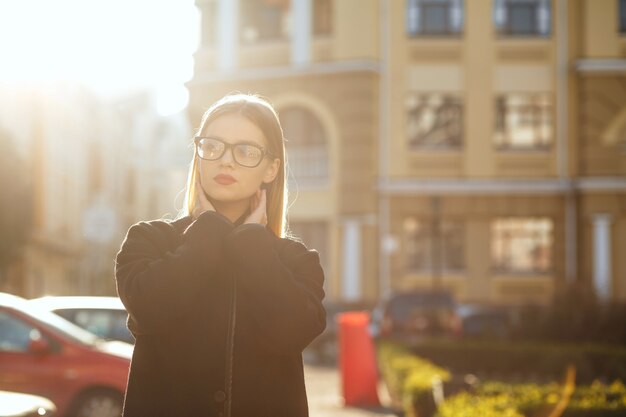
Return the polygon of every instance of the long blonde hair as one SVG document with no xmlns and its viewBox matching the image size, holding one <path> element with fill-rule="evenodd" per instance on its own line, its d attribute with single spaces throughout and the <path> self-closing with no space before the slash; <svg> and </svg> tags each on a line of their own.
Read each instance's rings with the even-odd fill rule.
<svg viewBox="0 0 626 417">
<path fill-rule="evenodd" d="M 287 185 L 285 179 L 285 152 L 283 132 L 276 111 L 268 101 L 260 96 L 249 94 L 232 94 L 224 97 L 213 104 L 203 115 L 197 134 L 201 134 L 205 127 L 219 117 L 228 114 L 237 114 L 245 117 L 257 126 L 263 133 L 268 143 L 268 147 L 274 157 L 280 159 L 280 167 L 275 180 L 266 185 L 267 201 L 267 224 L 274 234 L 284 238 L 286 230 L 286 215 Z M 198 175 L 198 162 L 197 150 L 194 145 L 194 153 L 189 170 L 186 189 L 183 215 L 191 215 L 196 202 L 196 193 L 195 186 Z"/>
</svg>

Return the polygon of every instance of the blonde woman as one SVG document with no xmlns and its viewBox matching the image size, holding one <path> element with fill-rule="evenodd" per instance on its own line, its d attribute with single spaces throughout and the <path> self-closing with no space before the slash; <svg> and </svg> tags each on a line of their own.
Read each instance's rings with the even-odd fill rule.
<svg viewBox="0 0 626 417">
<path fill-rule="evenodd" d="M 301 352 L 325 327 L 325 311 L 322 305 L 324 277 L 317 252 L 285 237 L 285 155 L 283 134 L 276 112 L 267 101 L 252 95 L 230 95 L 216 102 L 204 115 L 194 141 L 195 150 L 188 177 L 185 216 L 174 221 L 157 220 L 135 224 L 129 230 L 116 259 L 116 277 L 118 293 L 129 314 L 128 325 L 136 340 L 124 407 L 124 416 L 289 417 L 308 416 Z"/>
</svg>

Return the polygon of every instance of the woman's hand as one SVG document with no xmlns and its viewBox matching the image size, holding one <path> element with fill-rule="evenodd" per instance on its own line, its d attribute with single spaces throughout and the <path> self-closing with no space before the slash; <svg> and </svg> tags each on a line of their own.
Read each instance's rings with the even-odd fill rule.
<svg viewBox="0 0 626 417">
<path fill-rule="evenodd" d="M 255 223 L 260 224 L 264 226 L 267 225 L 266 200 L 266 189 L 260 189 L 251 198 L 251 212 L 244 222 L 246 224 Z"/>
<path fill-rule="evenodd" d="M 206 211 L 215 211 L 215 209 L 211 203 L 207 198 L 201 185 L 200 181 L 196 178 L 195 189 L 196 197 L 195 204 L 194 208 L 192 212 L 192 216 L 195 220 L 203 213 Z"/>
</svg>

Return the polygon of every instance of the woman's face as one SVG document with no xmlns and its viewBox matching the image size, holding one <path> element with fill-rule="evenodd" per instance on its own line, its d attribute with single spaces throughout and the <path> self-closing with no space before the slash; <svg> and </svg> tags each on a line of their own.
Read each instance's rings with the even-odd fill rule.
<svg viewBox="0 0 626 417">
<path fill-rule="evenodd" d="M 233 158 L 234 147 L 225 151 L 221 158 L 214 160 L 199 159 L 199 168 L 202 187 L 212 200 L 222 202 L 238 202 L 249 198 L 254 195 L 263 183 L 271 183 L 277 175 L 281 160 L 264 157 L 259 165 L 252 168 L 239 165 Z M 201 137 L 208 137 L 218 139 L 227 144 L 247 143 L 267 149 L 268 145 L 263 133 L 257 126 L 244 116 L 235 113 L 220 116 L 205 127 L 201 133 Z"/>
</svg>

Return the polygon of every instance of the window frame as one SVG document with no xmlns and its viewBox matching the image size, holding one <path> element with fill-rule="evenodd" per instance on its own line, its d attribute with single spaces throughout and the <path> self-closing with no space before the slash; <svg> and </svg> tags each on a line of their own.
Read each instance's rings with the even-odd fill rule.
<svg viewBox="0 0 626 417">
<path fill-rule="evenodd" d="M 311 26 L 312 34 L 314 38 L 321 38 L 331 36 L 333 33 L 333 0 L 315 0 L 312 5 Z"/>
<path fill-rule="evenodd" d="M 437 93 L 409 93 L 405 99 L 406 131 L 407 147 L 412 151 L 443 150 L 458 151 L 462 149 L 464 145 L 464 107 L 462 98 L 459 94 Z M 427 132 L 413 134 L 411 131 L 413 123 L 419 124 L 419 120 L 413 120 L 413 116 L 417 119 L 428 116 L 427 114 L 417 115 L 412 115 L 411 112 L 418 112 L 418 106 L 411 107 L 410 102 L 413 98 L 426 104 L 421 105 L 430 111 L 435 113 L 437 120 Z M 457 111 L 459 116 L 457 122 L 459 133 L 455 136 L 446 137 L 445 141 L 438 144 L 432 141 L 428 141 L 426 137 L 440 131 L 438 128 L 445 127 L 446 130 L 452 130 L 453 116 L 446 120 L 440 120 L 441 116 L 448 112 L 454 112 Z M 437 106 L 433 106 L 432 101 L 440 97 L 443 103 Z"/>
<path fill-rule="evenodd" d="M 259 0 L 241 0 L 241 4 L 239 8 L 238 37 L 239 43 L 244 46 L 251 45 L 257 45 L 261 43 L 286 42 L 290 40 L 290 32 L 291 12 L 290 8 L 284 8 L 281 4 L 271 5 Z M 246 33 L 247 28 L 257 29 L 255 38 L 248 39 Z M 267 17 L 270 13 L 277 13 L 279 20 L 272 22 Z M 263 29 L 270 28 L 276 32 L 268 34 Z M 265 17 L 263 13 L 269 13 Z"/>
<path fill-rule="evenodd" d="M 405 30 L 407 37 L 411 38 L 430 37 L 457 37 L 462 36 L 464 29 L 465 19 L 465 9 L 464 0 L 407 0 L 406 7 Z M 440 31 L 426 29 L 427 16 L 423 9 L 437 7 L 444 7 L 446 15 L 444 27 L 446 29 Z"/>
<path fill-rule="evenodd" d="M 552 36 L 553 23 L 552 0 L 494 0 L 493 7 L 493 19 L 494 27 L 498 35 L 507 38 L 548 38 Z M 535 13 L 535 17 L 532 21 L 532 29 L 527 31 L 521 31 L 513 30 L 512 24 L 513 20 L 511 17 L 516 6 L 525 6 L 532 7 Z M 546 22 L 542 24 L 542 13 Z"/>
<path fill-rule="evenodd" d="M 621 35 L 626 36 L 626 0 L 619 0 L 618 7 L 618 30 Z"/>
<path fill-rule="evenodd" d="M 548 216 L 502 216 L 493 218 L 490 223 L 490 261 L 492 273 L 497 274 L 525 276 L 530 276 L 552 274 L 555 268 L 555 222 L 553 218 Z M 495 247 L 498 243 L 496 233 L 500 233 L 496 230 L 497 222 L 504 222 L 540 222 L 547 221 L 549 225 L 547 236 L 539 236 L 539 240 L 544 238 L 548 240 L 545 246 L 547 248 L 547 268 L 534 267 L 528 268 L 521 268 L 513 266 L 501 266 L 504 264 L 497 257 L 502 254 L 506 257 L 503 250 L 501 254 L 495 253 L 499 250 Z M 510 237 L 511 241 L 528 239 L 528 234 L 533 233 L 537 233 L 537 230 L 533 230 L 529 228 L 521 235 Z M 513 242 L 511 246 L 516 245 Z M 515 227 L 514 223 L 511 227 Z"/>
<path fill-rule="evenodd" d="M 305 106 L 300 104 L 293 104 L 280 109 L 280 119 L 286 141 L 285 147 L 290 168 L 287 180 L 292 186 L 294 181 L 300 186 L 327 186 L 331 180 L 331 175 L 329 139 L 327 130 L 320 119 L 315 113 Z M 292 111 L 302 119 L 293 121 L 295 125 L 310 135 L 297 133 L 293 135 L 289 132 L 292 121 L 288 119 Z"/>
<path fill-rule="evenodd" d="M 430 217 L 406 216 L 403 218 L 402 231 L 402 241 L 403 269 L 406 274 L 423 274 L 434 275 L 437 271 L 443 274 L 460 275 L 465 274 L 467 268 L 466 259 L 466 249 L 465 245 L 466 225 L 462 218 L 445 218 L 438 221 Z M 419 247 L 419 243 L 412 242 L 412 238 L 411 233 L 406 230 L 406 225 L 408 221 L 412 221 L 416 223 L 418 230 L 421 226 L 422 231 L 420 233 L 425 253 L 424 266 L 417 266 L 417 264 L 412 264 L 411 255 L 409 252 L 409 248 L 412 243 Z M 450 262 L 451 257 L 444 255 L 450 252 L 444 232 L 448 225 L 456 226 L 460 232 L 460 237 L 461 247 L 459 261 L 460 265 L 458 267 L 450 266 L 455 262 Z M 434 251 L 438 242 L 439 248 L 439 255 L 436 261 Z M 438 222 L 439 230 L 435 231 Z M 438 266 L 434 263 L 438 261 Z"/>
<path fill-rule="evenodd" d="M 551 92 L 508 92 L 495 95 L 494 101 L 494 127 L 492 140 L 494 149 L 499 152 L 549 152 L 554 148 L 555 132 L 555 117 L 554 94 Z M 513 130 L 520 126 L 509 126 L 509 121 L 512 116 L 508 110 L 512 108 L 520 108 L 525 109 L 517 113 L 518 118 L 528 118 L 528 108 L 530 108 L 530 117 L 532 117 L 533 123 L 532 127 L 534 134 L 532 145 L 526 146 L 521 146 L 515 143 Z M 528 98 L 528 104 L 521 106 L 503 105 L 502 102 L 507 98 L 515 98 L 516 96 Z M 547 138 L 542 138 L 542 121 L 546 121 L 548 132 Z M 546 97 L 546 103 L 545 108 L 537 102 Z M 498 135 L 502 135 L 502 140 L 498 142 Z"/>
</svg>

